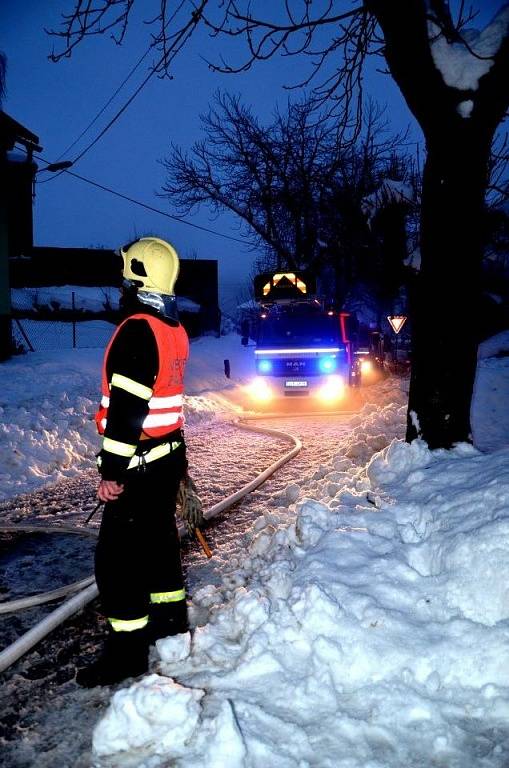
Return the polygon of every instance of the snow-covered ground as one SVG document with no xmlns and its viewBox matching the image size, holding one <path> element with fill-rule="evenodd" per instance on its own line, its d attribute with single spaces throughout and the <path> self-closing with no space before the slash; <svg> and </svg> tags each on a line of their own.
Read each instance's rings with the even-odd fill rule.
<svg viewBox="0 0 509 768">
<path fill-rule="evenodd" d="M 482 346 L 472 416 L 475 446 L 459 445 L 451 451 L 430 451 L 421 440 L 409 445 L 402 440 L 406 400 L 397 381 L 387 380 L 368 389 L 362 410 L 350 420 L 350 431 L 338 430 L 337 447 L 318 461 L 319 451 L 301 452 L 294 478 L 287 464 L 285 485 L 263 505 L 246 542 L 245 557 L 232 560 L 221 584 L 204 586 L 193 594 L 192 615 L 200 620 L 193 634 L 158 642 L 161 664 L 155 673 L 116 693 L 93 735 L 94 759 L 97 766 L 160 766 L 236 768 L 394 768 L 414 766 L 505 768 L 509 763 L 509 409 L 509 334 L 502 334 Z M 3 499 L 91 467 L 98 442 L 92 425 L 101 355 L 100 350 L 71 350 L 52 354 L 34 353 L 2 364 L 0 453 Z M 238 336 L 200 339 L 192 345 L 187 382 L 187 415 L 189 430 L 225 415 L 226 404 L 209 393 L 241 383 L 249 374 L 253 350 L 241 348 Z M 224 379 L 223 360 L 231 361 L 232 380 Z M 316 419 L 313 429 L 319 435 L 324 420 Z"/>
<path fill-rule="evenodd" d="M 99 443 L 93 415 L 97 407 L 97 385 L 103 353 L 102 348 L 68 349 L 36 352 L 16 357 L 2 364 L 2 386 L 0 392 L 0 501 L 65 477 L 72 477 L 84 469 L 94 467 Z M 203 337 L 191 343 L 192 355 L 186 374 L 186 422 L 190 426 L 204 419 L 214 418 L 218 408 L 217 402 L 209 397 L 207 393 L 228 388 L 233 389 L 254 373 L 252 348 L 241 347 L 239 336 L 231 334 L 218 341 L 215 337 Z M 91 346 L 93 338 L 107 339 L 115 327 L 103 321 L 87 321 L 80 324 L 80 334 Z M 52 323 L 61 333 L 62 344 L 72 345 L 70 323 Z M 224 358 L 230 359 L 232 379 L 228 381 L 224 372 Z M 223 402 L 222 409 L 228 408 Z"/>
</svg>

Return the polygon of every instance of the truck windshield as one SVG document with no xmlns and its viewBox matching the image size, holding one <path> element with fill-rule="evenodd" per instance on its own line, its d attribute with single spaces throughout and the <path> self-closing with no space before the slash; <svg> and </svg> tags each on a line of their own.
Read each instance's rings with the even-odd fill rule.
<svg viewBox="0 0 509 768">
<path fill-rule="evenodd" d="M 264 319 L 261 323 L 258 341 L 259 346 L 271 347 L 284 345 L 297 346 L 341 346 L 341 340 L 339 322 L 338 317 L 312 315 L 302 316 L 295 316 L 290 315 Z"/>
</svg>

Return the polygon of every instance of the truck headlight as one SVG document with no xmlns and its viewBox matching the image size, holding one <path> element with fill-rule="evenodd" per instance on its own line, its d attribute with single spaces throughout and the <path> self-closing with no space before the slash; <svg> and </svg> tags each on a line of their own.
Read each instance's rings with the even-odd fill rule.
<svg viewBox="0 0 509 768">
<path fill-rule="evenodd" d="M 362 359 L 360 362 L 360 369 L 361 373 L 365 373 L 363 374 L 370 373 L 373 369 L 373 364 L 371 360 L 369 359 Z"/>
<path fill-rule="evenodd" d="M 344 395 L 345 385 L 344 381 L 341 376 L 334 375 L 328 377 L 326 382 L 318 391 L 318 398 L 324 402 L 329 402 L 340 399 Z"/>
<path fill-rule="evenodd" d="M 272 399 L 273 395 L 271 389 L 268 384 L 266 380 L 261 377 L 257 377 L 250 383 L 247 389 L 250 396 L 255 400 L 262 402 L 266 402 Z"/>
</svg>

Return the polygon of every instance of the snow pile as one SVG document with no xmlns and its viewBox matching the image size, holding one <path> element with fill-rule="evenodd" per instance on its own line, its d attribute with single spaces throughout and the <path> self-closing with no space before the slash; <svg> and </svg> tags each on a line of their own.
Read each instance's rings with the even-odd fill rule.
<svg viewBox="0 0 509 768">
<path fill-rule="evenodd" d="M 160 672 L 116 694 L 94 734 L 94 751 L 100 766 L 102 757 L 115 755 L 115 765 L 122 765 L 122 753 L 135 765 L 163 766 L 173 759 L 179 768 L 201 765 L 234 767 L 341 766 L 352 768 L 424 765 L 501 767 L 508 764 L 509 670 L 509 448 L 487 457 L 464 443 L 449 451 L 430 451 L 421 440 L 409 445 L 395 439 L 360 469 L 339 452 L 333 463 L 338 465 L 337 489 L 331 489 L 330 471 L 321 478 L 315 498 L 300 499 L 293 514 L 267 513 L 255 524 L 244 562 L 234 563 L 221 588 L 209 586 L 194 594 L 195 613 L 208 612 L 208 622 L 192 635 L 159 641 Z M 395 405 L 392 424 L 400 418 Z"/>
</svg>

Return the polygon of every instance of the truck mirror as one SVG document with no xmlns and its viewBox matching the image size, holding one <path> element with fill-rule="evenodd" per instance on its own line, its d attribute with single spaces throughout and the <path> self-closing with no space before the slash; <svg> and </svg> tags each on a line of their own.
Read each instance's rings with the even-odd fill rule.
<svg viewBox="0 0 509 768">
<path fill-rule="evenodd" d="M 224 359 L 224 372 L 226 377 L 229 378 L 230 378 L 230 363 L 229 359 Z"/>
</svg>

